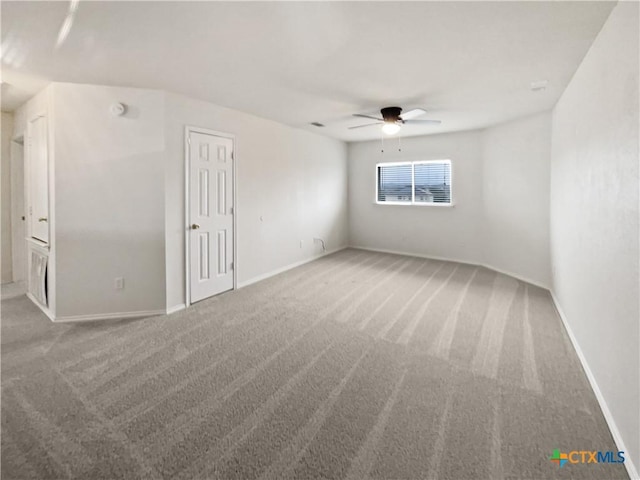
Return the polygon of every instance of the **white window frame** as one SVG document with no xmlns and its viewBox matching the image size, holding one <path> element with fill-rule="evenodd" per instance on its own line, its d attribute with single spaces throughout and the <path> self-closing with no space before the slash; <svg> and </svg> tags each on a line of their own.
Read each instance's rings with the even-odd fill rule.
<svg viewBox="0 0 640 480">
<path fill-rule="evenodd" d="M 402 161 L 394 162 L 382 162 L 376 164 L 375 173 L 375 203 L 379 205 L 396 205 L 409 206 L 432 207 L 454 207 L 453 184 L 453 167 L 450 159 L 438 159 L 436 160 Z M 450 202 L 446 203 L 442 202 L 415 202 L 415 165 L 430 164 L 432 163 L 445 163 L 449 164 L 450 182 Z M 412 180 L 411 197 L 411 201 L 379 201 L 379 167 L 398 166 L 403 166 L 405 165 L 412 165 L 411 174 Z"/>
</svg>

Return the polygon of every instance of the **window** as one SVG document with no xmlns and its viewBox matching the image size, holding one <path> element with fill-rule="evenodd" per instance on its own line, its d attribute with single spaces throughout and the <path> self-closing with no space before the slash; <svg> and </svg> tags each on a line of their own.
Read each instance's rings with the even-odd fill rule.
<svg viewBox="0 0 640 480">
<path fill-rule="evenodd" d="M 394 163 L 383 163 L 377 165 L 377 189 L 376 202 L 381 203 L 427 205 L 451 205 L 451 162 L 447 160 L 437 160 L 433 161 L 425 161 Z"/>
</svg>

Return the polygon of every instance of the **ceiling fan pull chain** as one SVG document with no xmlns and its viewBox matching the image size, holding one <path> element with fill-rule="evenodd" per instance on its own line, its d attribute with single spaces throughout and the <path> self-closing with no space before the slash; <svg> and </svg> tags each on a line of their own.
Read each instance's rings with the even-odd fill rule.
<svg viewBox="0 0 640 480">
<path fill-rule="evenodd" d="M 384 135 L 381 134 L 381 154 L 384 154 Z"/>
<path fill-rule="evenodd" d="M 401 149 L 401 136 L 398 136 L 398 150 L 399 152 L 403 151 Z"/>
</svg>

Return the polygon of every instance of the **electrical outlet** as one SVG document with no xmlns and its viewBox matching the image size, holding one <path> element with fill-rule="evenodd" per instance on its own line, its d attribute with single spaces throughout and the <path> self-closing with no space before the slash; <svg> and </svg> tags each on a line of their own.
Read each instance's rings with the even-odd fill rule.
<svg viewBox="0 0 640 480">
<path fill-rule="evenodd" d="M 120 290 L 124 289 L 124 278 L 122 277 L 117 277 L 116 279 L 115 277 L 114 287 L 116 290 Z"/>
</svg>

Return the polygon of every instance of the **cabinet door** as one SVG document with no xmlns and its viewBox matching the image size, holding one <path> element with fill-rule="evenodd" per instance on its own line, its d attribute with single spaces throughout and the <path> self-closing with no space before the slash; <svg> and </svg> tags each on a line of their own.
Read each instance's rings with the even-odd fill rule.
<svg viewBox="0 0 640 480">
<path fill-rule="evenodd" d="M 32 247 L 30 248 L 29 275 L 28 290 L 35 300 L 45 307 L 48 307 L 47 290 L 47 270 L 48 258 L 47 254 L 38 251 Z"/>
<path fill-rule="evenodd" d="M 29 123 L 29 196 L 30 204 L 29 208 L 31 236 L 47 243 L 49 242 L 49 203 L 48 180 L 48 155 L 47 126 L 46 117 L 42 116 L 35 119 Z"/>
</svg>

